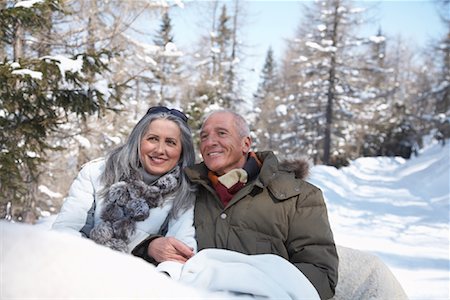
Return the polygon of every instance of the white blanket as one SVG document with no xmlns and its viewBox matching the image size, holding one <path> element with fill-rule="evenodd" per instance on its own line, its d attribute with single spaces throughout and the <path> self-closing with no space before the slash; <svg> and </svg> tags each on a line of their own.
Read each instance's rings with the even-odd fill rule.
<svg viewBox="0 0 450 300">
<path fill-rule="evenodd" d="M 203 250 L 187 262 L 183 269 L 177 266 L 181 283 L 170 279 L 156 271 L 154 267 L 141 259 L 100 246 L 89 240 L 40 229 L 35 226 L 8 223 L 0 220 L 0 283 L 1 299 L 52 299 L 56 300 L 69 299 L 153 299 L 215 299 L 219 300 L 263 298 L 298 299 L 309 297 L 308 281 L 294 266 L 279 257 L 271 255 L 260 255 L 250 256 L 223 250 Z M 384 263 L 376 257 L 365 252 L 343 247 L 337 247 L 340 259 L 339 270 L 339 279 L 334 300 L 358 299 L 408 299 L 402 287 Z M 157 269 L 164 270 L 164 264 L 160 264 Z M 251 292 L 255 297 L 250 296 Z"/>
<path fill-rule="evenodd" d="M 199 252 L 184 265 L 172 262 L 166 262 L 159 265 L 157 270 L 169 272 L 172 278 L 177 279 L 181 282 L 195 288 L 205 289 L 211 292 L 228 292 L 238 295 L 248 295 L 256 299 L 320 299 L 318 293 L 308 279 L 295 267 L 288 261 L 278 256 L 270 254 L 258 255 L 247 255 L 227 250 L 217 249 L 206 249 Z"/>
<path fill-rule="evenodd" d="M 119 300 L 124 299 L 130 300 L 145 299 L 196 299 L 239 300 L 259 298 L 297 299 L 308 294 L 299 294 L 302 283 L 308 286 L 308 282 L 297 269 L 281 258 L 270 255 L 260 255 L 253 257 L 224 250 L 202 251 L 188 262 L 182 269 L 180 282 L 171 279 L 155 270 L 152 265 L 139 258 L 112 250 L 106 247 L 96 244 L 91 240 L 53 231 L 46 231 L 30 225 L 16 224 L 0 221 L 0 283 L 1 299 L 50 299 L 54 300 L 75 299 Z M 294 284 L 295 277 L 301 280 Z"/>
</svg>

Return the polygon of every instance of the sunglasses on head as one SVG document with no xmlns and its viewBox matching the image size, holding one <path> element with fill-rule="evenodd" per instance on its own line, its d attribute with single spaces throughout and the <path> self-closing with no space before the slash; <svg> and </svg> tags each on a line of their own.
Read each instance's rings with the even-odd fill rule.
<svg viewBox="0 0 450 300">
<path fill-rule="evenodd" d="M 188 117 L 182 112 L 176 109 L 170 109 L 164 106 L 157 106 L 149 108 L 146 114 L 150 114 L 167 113 L 174 116 L 179 118 L 185 122 L 187 123 L 188 119 Z"/>
</svg>

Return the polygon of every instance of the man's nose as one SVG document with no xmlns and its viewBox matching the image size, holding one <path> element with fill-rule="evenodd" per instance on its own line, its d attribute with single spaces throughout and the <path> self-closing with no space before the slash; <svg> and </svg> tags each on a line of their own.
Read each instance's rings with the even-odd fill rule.
<svg viewBox="0 0 450 300">
<path fill-rule="evenodd" d="M 208 136 L 202 139 L 201 140 L 201 145 L 213 145 L 217 143 L 217 140 L 214 135 L 208 135 Z"/>
</svg>

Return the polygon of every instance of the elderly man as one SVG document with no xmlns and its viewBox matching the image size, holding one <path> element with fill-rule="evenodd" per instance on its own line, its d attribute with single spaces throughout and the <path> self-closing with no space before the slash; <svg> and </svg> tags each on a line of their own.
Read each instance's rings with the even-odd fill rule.
<svg viewBox="0 0 450 300">
<path fill-rule="evenodd" d="M 212 112 L 204 121 L 200 134 L 200 149 L 204 162 L 185 170 L 191 181 L 198 185 L 194 219 L 198 249 L 215 248 L 231 250 L 246 254 L 277 254 L 290 262 L 307 277 L 317 291 L 321 299 L 328 299 L 334 295 L 338 277 L 338 258 L 332 232 L 329 223 L 326 208 L 321 191 L 316 187 L 299 178 L 300 174 L 290 171 L 296 166 L 280 166 L 273 152 L 250 152 L 251 142 L 249 128 L 242 116 L 227 110 Z M 181 242 L 171 237 L 154 236 L 136 248 L 133 253 L 150 261 L 162 262 L 166 260 L 185 261 L 193 255 L 192 250 Z"/>
</svg>

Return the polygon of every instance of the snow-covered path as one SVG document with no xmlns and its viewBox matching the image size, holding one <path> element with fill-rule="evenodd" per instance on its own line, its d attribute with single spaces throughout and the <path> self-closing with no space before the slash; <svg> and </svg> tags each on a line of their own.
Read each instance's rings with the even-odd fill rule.
<svg viewBox="0 0 450 300">
<path fill-rule="evenodd" d="M 338 170 L 332 167 L 318 166 L 314 167 L 309 181 L 318 186 L 323 190 L 328 206 L 331 225 L 335 235 L 336 244 L 368 251 L 378 256 L 388 265 L 411 299 L 449 299 L 450 271 L 449 249 L 450 153 L 449 142 L 444 147 L 430 140 L 428 144 L 417 156 L 409 160 L 383 157 L 375 158 L 361 158 L 352 162 L 350 166 Z"/>
</svg>

